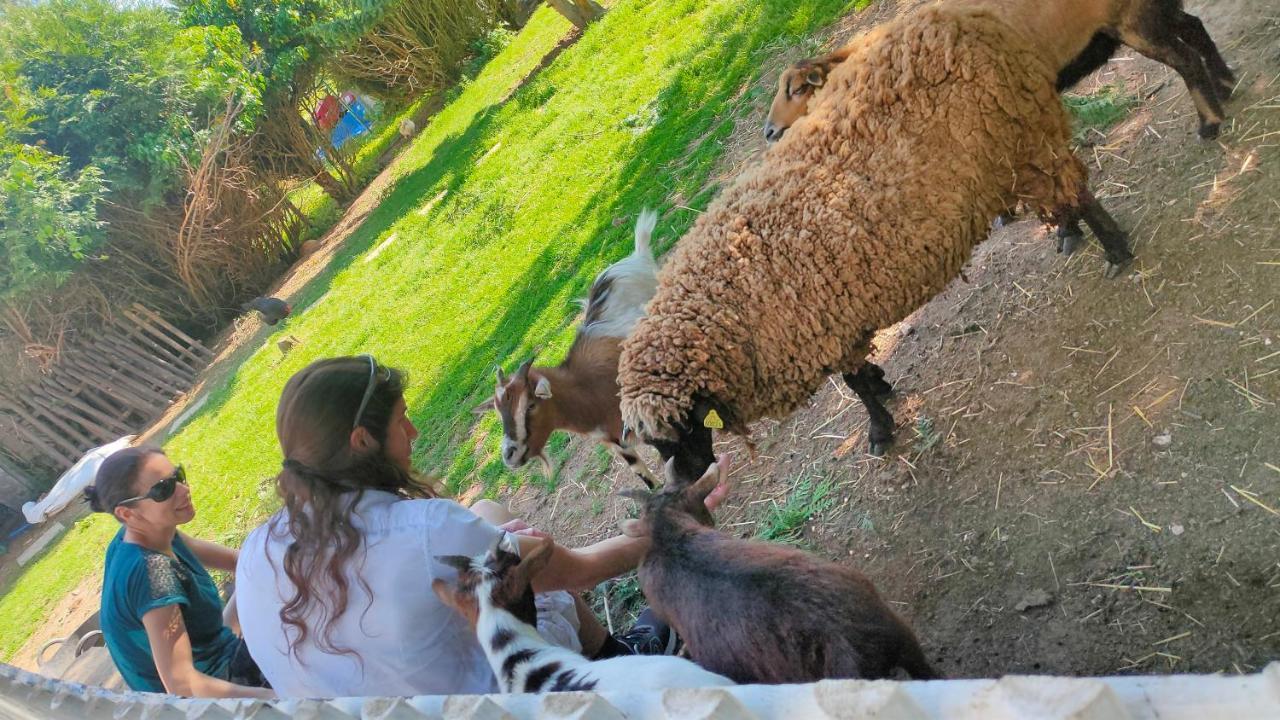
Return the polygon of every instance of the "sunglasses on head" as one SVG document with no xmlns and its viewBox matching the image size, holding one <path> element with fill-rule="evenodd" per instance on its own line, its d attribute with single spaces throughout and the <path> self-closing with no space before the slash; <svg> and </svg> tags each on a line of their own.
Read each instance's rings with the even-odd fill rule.
<svg viewBox="0 0 1280 720">
<path fill-rule="evenodd" d="M 187 484 L 185 472 L 182 466 L 178 465 L 172 475 L 154 484 L 145 494 L 123 500 L 116 503 L 116 507 L 148 499 L 157 502 L 164 502 L 173 496 L 177 483 Z"/>
<path fill-rule="evenodd" d="M 361 355 L 369 361 L 369 376 L 364 393 L 353 422 L 353 430 L 358 427 L 369 402 L 376 387 L 378 378 L 378 367 L 376 362 L 372 355 Z M 389 368 L 383 368 L 384 372 L 384 380 L 389 380 L 391 375 Z"/>
</svg>

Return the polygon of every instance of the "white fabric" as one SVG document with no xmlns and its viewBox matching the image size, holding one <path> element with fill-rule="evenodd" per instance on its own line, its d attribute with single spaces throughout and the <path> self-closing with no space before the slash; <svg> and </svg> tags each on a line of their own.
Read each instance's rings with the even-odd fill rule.
<svg viewBox="0 0 1280 720">
<path fill-rule="evenodd" d="M 93 484 L 98 469 L 104 459 L 119 450 L 129 445 L 136 436 L 130 435 L 91 450 L 84 455 L 70 468 L 61 475 L 58 480 L 45 496 L 38 502 L 28 502 L 23 504 L 21 510 L 27 522 L 33 525 L 38 524 L 60 511 L 74 500 L 82 496 L 84 489 Z"/>
<path fill-rule="evenodd" d="M 474 556 L 488 551 L 506 533 L 449 500 L 402 500 L 387 492 L 366 491 L 351 520 L 364 534 L 364 550 L 348 566 L 358 570 L 370 593 L 348 572 L 349 609 L 332 625 L 333 644 L 357 651 L 360 657 L 323 652 L 317 645 L 316 621 L 307 622 L 313 631 L 291 656 L 279 611 L 295 589 L 283 571 L 282 558 L 289 539 L 272 535 L 269 522 L 251 532 L 240 551 L 236 577 L 240 622 L 250 653 L 276 692 L 287 697 L 388 696 L 496 693 L 497 683 L 471 628 L 462 617 L 439 601 L 430 585 L 437 576 L 453 583 L 457 572 L 433 558 L 446 555 Z M 548 621 L 551 642 L 561 643 L 567 617 Z M 572 599 L 567 593 L 563 594 L 576 623 Z M 564 600 L 549 602 L 563 615 Z M 288 531 L 282 510 L 280 529 Z"/>
</svg>

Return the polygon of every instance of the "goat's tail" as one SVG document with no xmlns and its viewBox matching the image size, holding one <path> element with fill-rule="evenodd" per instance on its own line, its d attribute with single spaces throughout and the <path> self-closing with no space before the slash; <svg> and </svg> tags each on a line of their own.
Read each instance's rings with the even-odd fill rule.
<svg viewBox="0 0 1280 720">
<path fill-rule="evenodd" d="M 642 210 L 637 220 L 635 231 L 635 248 L 632 255 L 652 259 L 653 256 L 650 243 L 658 218 L 657 211 L 647 208 Z"/>
</svg>

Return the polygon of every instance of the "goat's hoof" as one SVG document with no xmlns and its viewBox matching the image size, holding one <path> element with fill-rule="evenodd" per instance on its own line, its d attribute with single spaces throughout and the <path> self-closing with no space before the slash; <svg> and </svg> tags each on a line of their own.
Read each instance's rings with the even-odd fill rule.
<svg viewBox="0 0 1280 720">
<path fill-rule="evenodd" d="M 1211 123 L 1202 123 L 1198 134 L 1200 139 L 1206 141 L 1217 139 L 1220 133 L 1220 122 L 1215 122 Z"/>
<path fill-rule="evenodd" d="M 1104 270 L 1104 277 L 1107 279 L 1113 279 L 1119 276 L 1124 268 L 1128 265 L 1129 259 L 1117 261 L 1109 260 L 1106 263 Z"/>
<path fill-rule="evenodd" d="M 1059 235 L 1057 239 L 1057 252 L 1068 256 L 1072 254 L 1083 244 L 1084 238 L 1083 234 L 1071 234 L 1067 235 Z"/>
</svg>

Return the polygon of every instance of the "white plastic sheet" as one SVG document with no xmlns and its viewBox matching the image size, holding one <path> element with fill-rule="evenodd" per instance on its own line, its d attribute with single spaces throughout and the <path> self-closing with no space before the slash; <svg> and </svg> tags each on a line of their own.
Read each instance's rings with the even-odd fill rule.
<svg viewBox="0 0 1280 720">
<path fill-rule="evenodd" d="M 128 446 L 136 436 L 130 435 L 119 439 L 109 444 L 92 449 L 83 456 L 61 476 L 45 497 L 38 502 L 23 503 L 22 512 L 27 522 L 34 525 L 42 522 L 82 496 L 84 488 L 92 484 L 98 469 L 104 459 L 116 451 Z"/>
</svg>

